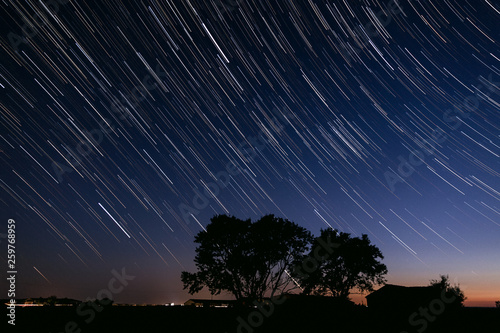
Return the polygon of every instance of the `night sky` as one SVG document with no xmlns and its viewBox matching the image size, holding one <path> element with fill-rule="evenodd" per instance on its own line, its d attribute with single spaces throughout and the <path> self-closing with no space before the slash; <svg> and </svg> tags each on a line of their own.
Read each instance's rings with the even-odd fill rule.
<svg viewBox="0 0 500 333">
<path fill-rule="evenodd" d="M 142 1 L 6 1 L 1 2 L 0 67 L 1 222 L 0 229 L 2 276 L 7 272 L 7 219 L 16 220 L 17 298 L 55 295 L 79 299 L 95 298 L 117 271 L 136 277 L 121 292 L 114 295 L 115 302 L 146 303 L 183 302 L 192 296 L 182 290 L 180 271 L 194 271 L 194 238 L 216 213 L 254 219 L 269 213 L 288 218 L 319 236 L 319 229 L 332 227 L 356 236 L 366 234 L 385 256 L 388 284 L 423 285 L 445 273 L 466 292 L 468 306 L 492 306 L 500 297 L 499 113 L 500 107 L 500 2 L 492 0 L 448 1 L 427 0 L 297 1 L 212 0 Z M 194 297 L 209 297 L 208 291 Z M 8 287 L 2 277 L 2 290 Z"/>
</svg>

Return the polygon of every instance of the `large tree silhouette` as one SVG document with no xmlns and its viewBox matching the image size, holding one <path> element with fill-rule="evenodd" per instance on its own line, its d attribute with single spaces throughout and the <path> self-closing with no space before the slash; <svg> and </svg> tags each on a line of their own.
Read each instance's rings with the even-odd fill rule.
<svg viewBox="0 0 500 333">
<path fill-rule="evenodd" d="M 371 244 L 369 238 L 365 234 L 360 238 L 357 237 L 351 238 L 350 234 L 337 231 L 332 229 L 321 230 L 321 236 L 316 238 L 313 244 L 311 252 L 306 257 L 310 258 L 315 256 L 316 250 L 326 243 L 335 244 L 335 249 L 314 262 L 314 266 L 308 267 L 304 270 L 295 270 L 294 275 L 300 282 L 304 294 L 328 295 L 347 299 L 352 290 L 356 289 L 362 292 L 367 291 L 373 291 L 373 286 L 379 284 L 385 283 L 384 275 L 387 274 L 387 267 L 379 261 L 384 258 L 381 252 L 376 246 Z"/>
<path fill-rule="evenodd" d="M 279 290 L 283 292 L 294 288 L 289 272 L 293 263 L 307 251 L 312 241 L 312 237 L 309 231 L 288 220 L 269 215 L 265 216 L 253 223 L 249 220 L 242 220 L 233 216 L 217 215 L 212 218 L 205 231 L 199 232 L 195 237 L 195 242 L 200 245 L 196 248 L 195 264 L 198 271 L 194 273 L 182 272 L 181 277 L 185 289 L 192 294 L 196 293 L 207 287 L 211 294 L 217 295 L 224 291 L 232 293 L 237 300 L 246 299 L 261 299 L 269 293 L 271 297 Z"/>
<path fill-rule="evenodd" d="M 464 302 L 467 298 L 464 293 L 460 288 L 458 284 L 452 286 L 449 280 L 449 275 L 440 275 L 440 280 L 430 280 L 429 285 L 442 291 L 447 298 L 448 299 L 452 300 L 451 305 L 452 308 L 460 308 L 464 306 Z"/>
</svg>

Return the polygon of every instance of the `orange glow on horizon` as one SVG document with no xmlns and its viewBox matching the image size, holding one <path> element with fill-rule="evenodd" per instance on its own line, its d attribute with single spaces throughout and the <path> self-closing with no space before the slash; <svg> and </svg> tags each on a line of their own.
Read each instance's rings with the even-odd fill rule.
<svg viewBox="0 0 500 333">
<path fill-rule="evenodd" d="M 477 290 L 471 290 L 465 289 L 463 291 L 466 297 L 464 304 L 467 307 L 496 307 L 495 301 L 500 301 L 500 289 L 495 291 Z M 365 298 L 367 294 L 362 295 L 358 294 L 350 294 L 350 299 L 357 304 L 367 305 L 366 298 Z"/>
</svg>

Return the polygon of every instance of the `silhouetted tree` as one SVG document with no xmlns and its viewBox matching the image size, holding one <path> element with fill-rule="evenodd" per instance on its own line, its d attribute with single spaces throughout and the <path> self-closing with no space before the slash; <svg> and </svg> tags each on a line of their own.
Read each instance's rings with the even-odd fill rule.
<svg viewBox="0 0 500 333">
<path fill-rule="evenodd" d="M 335 244 L 335 248 L 329 253 L 324 252 L 320 258 L 314 262 L 314 267 L 312 266 L 305 270 L 299 272 L 295 271 L 294 275 L 300 282 L 304 294 L 328 295 L 347 299 L 352 290 L 356 289 L 362 292 L 369 291 L 373 291 L 373 286 L 379 284 L 385 284 L 384 274 L 387 274 L 387 267 L 379 261 L 384 258 L 381 252 L 375 245 L 371 245 L 367 235 L 363 234 L 361 238 L 355 237 L 351 239 L 350 234 L 341 232 L 331 229 L 321 230 L 321 235 L 313 243 L 311 252 L 305 257 L 318 257 L 318 249 L 325 244 Z M 308 261 L 303 259 L 303 263 Z"/>
<path fill-rule="evenodd" d="M 445 294 L 448 298 L 457 297 L 451 304 L 452 307 L 464 307 L 464 301 L 467 299 L 458 284 L 453 286 L 450 284 L 448 275 L 440 275 L 440 280 L 430 280 L 430 286 L 437 288 L 441 290 L 445 290 Z"/>
<path fill-rule="evenodd" d="M 195 263 L 198 271 L 196 273 L 182 272 L 181 277 L 184 287 L 191 294 L 199 292 L 203 287 L 207 287 L 212 294 L 216 295 L 223 291 L 231 292 L 237 300 L 248 299 L 262 299 L 266 293 L 275 294 L 277 290 L 284 290 L 290 286 L 292 280 L 287 272 L 291 270 L 291 265 L 308 250 L 312 240 L 310 232 L 294 223 L 282 218 L 278 218 L 273 215 L 267 215 L 253 223 L 249 220 L 242 220 L 233 216 L 217 215 L 212 218 L 205 231 L 199 232 L 195 237 L 195 242 L 199 244 L 196 250 Z"/>
</svg>

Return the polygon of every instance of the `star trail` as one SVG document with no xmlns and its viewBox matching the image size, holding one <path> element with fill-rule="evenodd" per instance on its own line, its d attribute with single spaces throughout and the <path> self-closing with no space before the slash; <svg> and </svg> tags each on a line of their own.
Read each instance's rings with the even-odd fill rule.
<svg viewBox="0 0 500 333">
<path fill-rule="evenodd" d="M 389 284 L 422 285 L 444 273 L 461 286 L 471 305 L 489 305 L 500 296 L 500 254 L 499 159 L 500 61 L 499 34 L 500 4 L 496 1 L 379 0 L 333 1 L 178 0 L 98 1 L 65 0 L 5 1 L 1 3 L 0 111 L 1 115 L 1 233 L 7 233 L 7 219 L 16 220 L 19 298 L 55 295 L 84 299 L 95 294 L 110 277 L 110 270 L 126 267 L 135 277 L 115 301 L 146 303 L 182 302 L 190 297 L 181 287 L 180 271 L 193 268 L 194 235 L 205 228 L 215 213 L 255 219 L 269 213 L 288 218 L 316 233 L 328 226 L 358 236 L 365 233 L 384 253 Z"/>
</svg>

